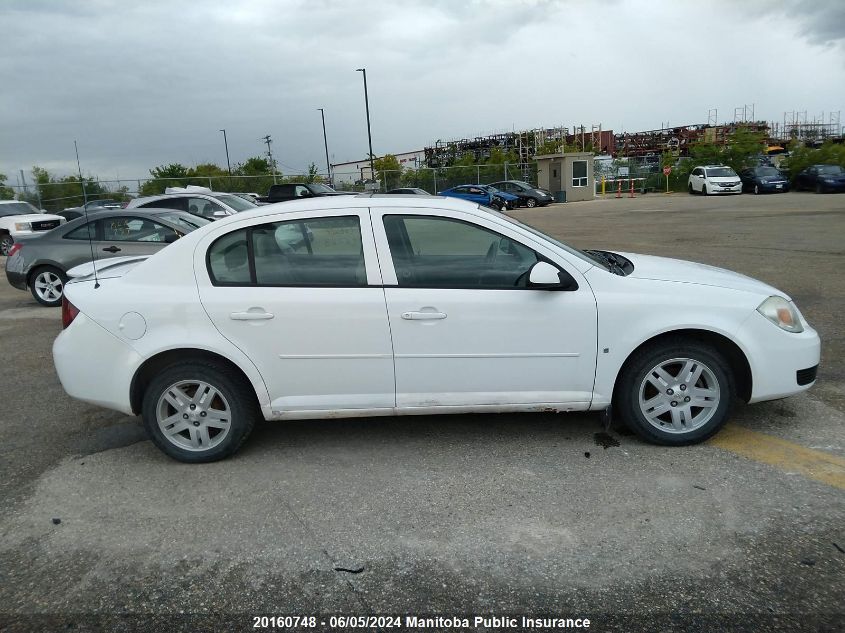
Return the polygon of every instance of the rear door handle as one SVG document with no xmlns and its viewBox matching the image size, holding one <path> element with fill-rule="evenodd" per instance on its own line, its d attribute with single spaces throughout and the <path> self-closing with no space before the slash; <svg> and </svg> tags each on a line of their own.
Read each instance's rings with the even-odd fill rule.
<svg viewBox="0 0 845 633">
<path fill-rule="evenodd" d="M 109 247 L 101 249 L 106 252 L 115 253 L 120 251 L 122 250 L 118 247 L 114 246 Z"/>
<path fill-rule="evenodd" d="M 401 314 L 401 318 L 407 320 L 439 320 L 447 318 L 447 314 L 440 312 L 430 312 L 413 311 L 409 312 L 404 312 Z"/>
<path fill-rule="evenodd" d="M 246 321 L 253 320 L 268 320 L 274 318 L 274 314 L 262 311 L 247 311 L 245 312 L 234 312 L 229 315 L 232 320 Z"/>
</svg>

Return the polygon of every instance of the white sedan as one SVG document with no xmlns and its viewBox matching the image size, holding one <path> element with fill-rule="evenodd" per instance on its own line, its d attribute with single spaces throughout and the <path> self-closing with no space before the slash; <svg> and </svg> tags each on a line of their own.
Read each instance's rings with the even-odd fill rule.
<svg viewBox="0 0 845 633">
<path fill-rule="evenodd" d="M 735 397 L 751 402 L 781 398 L 807 389 L 814 383 L 820 354 L 820 339 L 785 293 L 746 276 L 710 266 L 652 256 L 577 250 L 508 217 L 465 201 L 424 196 L 366 196 L 325 198 L 266 206 L 201 227 L 145 261 L 113 261 L 97 280 L 83 276 L 66 284 L 62 331 L 52 349 L 63 388 L 73 397 L 130 414 L 141 414 L 151 439 L 169 456 L 185 462 L 207 462 L 232 455 L 248 437 L 255 420 L 472 412 L 612 410 L 646 441 L 669 445 L 691 444 L 709 438 L 725 423 Z"/>
</svg>

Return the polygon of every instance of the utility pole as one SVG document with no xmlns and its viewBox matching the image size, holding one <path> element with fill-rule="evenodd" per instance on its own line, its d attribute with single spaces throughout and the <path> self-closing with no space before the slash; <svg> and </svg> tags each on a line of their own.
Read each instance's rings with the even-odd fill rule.
<svg viewBox="0 0 845 633">
<path fill-rule="evenodd" d="M 329 154 L 327 144 L 327 140 L 325 123 L 324 108 L 317 108 L 321 113 L 323 134 L 328 174 L 329 178 L 330 185 L 333 187 L 334 186 L 331 169 L 331 165 L 329 159 Z"/>
<path fill-rule="evenodd" d="M 232 174 L 228 148 L 226 129 L 219 129 L 223 133 L 224 139 L 224 143 L 227 161 L 228 172 L 231 179 Z"/>
<path fill-rule="evenodd" d="M 371 177 L 375 183 L 376 177 L 374 166 L 374 157 L 372 147 L 370 119 L 368 100 L 368 95 L 366 73 L 366 68 L 360 68 L 355 71 L 363 73 L 363 78 L 365 97 L 365 102 L 367 122 L 369 149 L 369 157 L 371 169 Z"/>
<path fill-rule="evenodd" d="M 262 138 L 262 139 L 266 144 L 268 148 L 268 154 L 270 161 L 271 168 L 273 176 L 274 184 L 277 183 L 275 166 L 275 162 L 273 158 L 271 146 L 272 140 L 269 134 Z"/>
</svg>

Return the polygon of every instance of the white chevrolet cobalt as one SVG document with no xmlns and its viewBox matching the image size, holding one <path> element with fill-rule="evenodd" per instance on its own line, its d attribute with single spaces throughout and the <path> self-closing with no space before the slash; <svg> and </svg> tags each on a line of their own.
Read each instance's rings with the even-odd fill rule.
<svg viewBox="0 0 845 633">
<path fill-rule="evenodd" d="M 266 206 L 201 227 L 148 259 L 111 259 L 97 277 L 80 276 L 65 285 L 64 329 L 53 344 L 54 361 L 64 389 L 75 398 L 130 414 L 140 414 L 155 445 L 177 460 L 202 463 L 230 456 L 244 443 L 259 415 L 268 420 L 432 413 L 603 410 L 609 408 L 645 440 L 666 445 L 690 444 L 710 437 L 725 423 L 735 397 L 751 402 L 781 398 L 807 389 L 814 383 L 820 354 L 820 339 L 785 293 L 752 278 L 711 266 L 646 255 L 577 250 L 511 218 L 466 201 L 436 197 L 362 195 L 354 197 L 323 198 Z"/>
</svg>

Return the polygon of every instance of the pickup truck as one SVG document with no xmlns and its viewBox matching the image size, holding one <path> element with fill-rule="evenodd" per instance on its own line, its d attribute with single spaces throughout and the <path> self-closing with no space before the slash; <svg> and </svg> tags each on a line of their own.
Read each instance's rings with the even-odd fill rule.
<svg viewBox="0 0 845 633">
<path fill-rule="evenodd" d="M 349 195 L 354 195 L 354 192 L 339 192 L 325 185 L 317 183 L 290 183 L 286 184 L 277 184 L 271 186 L 267 196 L 257 198 L 259 202 L 272 203 L 314 197 Z"/>
</svg>

